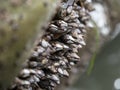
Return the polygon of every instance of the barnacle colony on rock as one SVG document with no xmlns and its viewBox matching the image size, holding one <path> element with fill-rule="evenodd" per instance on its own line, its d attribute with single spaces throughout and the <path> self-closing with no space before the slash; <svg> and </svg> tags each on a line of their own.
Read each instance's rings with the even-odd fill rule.
<svg viewBox="0 0 120 90">
<path fill-rule="evenodd" d="M 64 76 L 68 77 L 69 76 L 69 72 L 72 66 L 76 64 L 76 63 L 80 61 L 80 57 L 77 55 L 78 51 L 85 43 L 84 37 L 86 32 L 86 22 L 90 19 L 89 12 L 92 8 L 89 7 L 91 7 L 87 1 L 88 0 L 65 0 L 63 1 L 62 1 L 60 6 L 55 17 L 54 17 L 46 30 L 45 34 L 42 37 L 38 42 L 31 55 L 28 59 L 26 65 L 15 79 L 14 83 L 11 88 L 10 90 L 37 90 L 40 88 L 47 90 L 53 90 L 56 86 L 56 85 L 60 84 L 60 78 Z"/>
</svg>

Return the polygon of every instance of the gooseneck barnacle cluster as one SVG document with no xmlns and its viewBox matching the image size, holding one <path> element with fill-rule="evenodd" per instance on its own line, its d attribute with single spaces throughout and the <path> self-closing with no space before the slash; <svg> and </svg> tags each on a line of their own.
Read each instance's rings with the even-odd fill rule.
<svg viewBox="0 0 120 90">
<path fill-rule="evenodd" d="M 40 88 L 47 90 L 53 90 L 56 86 L 56 85 L 60 84 L 60 78 L 65 76 L 67 77 L 69 76 L 69 72 L 72 67 L 73 66 L 78 62 L 80 61 L 80 57 L 77 55 L 79 50 L 85 43 L 84 37 L 86 32 L 86 22 L 90 19 L 89 12 L 91 9 L 88 1 L 86 0 L 65 0 L 63 1 L 62 1 L 60 6 L 55 16 L 51 21 L 46 30 L 45 33 L 37 43 L 37 44 L 33 50 L 33 51 L 30 57 L 29 57 L 25 67 L 21 70 L 19 74 L 15 79 L 14 83 L 11 88 L 10 90 L 37 90 Z"/>
</svg>

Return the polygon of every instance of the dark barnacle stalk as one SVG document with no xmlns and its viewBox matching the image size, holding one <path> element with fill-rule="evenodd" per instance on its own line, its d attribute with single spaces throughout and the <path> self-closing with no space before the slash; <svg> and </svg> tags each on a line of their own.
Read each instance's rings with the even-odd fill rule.
<svg viewBox="0 0 120 90">
<path fill-rule="evenodd" d="M 47 90 L 53 90 L 59 83 L 60 85 L 60 78 L 66 76 L 64 77 L 68 77 L 69 75 L 70 69 L 76 64 L 80 61 L 80 57 L 77 55 L 80 48 L 82 48 L 85 44 L 84 35 L 85 37 L 86 32 L 87 22 L 89 19 L 90 18 L 89 13 L 90 9 L 85 5 L 89 5 L 87 1 L 88 0 L 64 0 L 63 2 L 62 0 L 60 7 L 58 8 L 58 12 L 53 19 L 46 30 L 46 32 L 42 37 L 37 43 L 31 54 L 31 55 L 28 59 L 26 65 L 15 79 L 14 83 L 11 88 L 10 90 L 37 90 L 40 88 Z"/>
</svg>

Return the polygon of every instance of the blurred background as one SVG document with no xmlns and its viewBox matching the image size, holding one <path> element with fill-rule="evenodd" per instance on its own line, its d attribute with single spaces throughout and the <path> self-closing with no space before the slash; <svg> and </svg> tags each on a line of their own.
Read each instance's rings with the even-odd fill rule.
<svg viewBox="0 0 120 90">
<path fill-rule="evenodd" d="M 98 39 L 99 45 L 100 46 L 101 46 L 100 50 L 97 51 L 97 55 L 95 51 L 94 55 L 93 55 L 89 65 L 87 64 L 84 65 L 88 65 L 87 69 L 85 69 L 86 71 L 81 75 L 79 77 L 71 87 L 66 90 L 120 90 L 120 8 L 120 0 L 93 0 L 94 4 L 95 11 L 91 13 L 92 18 L 95 23 L 96 23 L 99 35 L 99 41 Z"/>
<path fill-rule="evenodd" d="M 57 90 L 62 90 L 60 89 L 67 90 L 120 90 L 120 0 L 93 0 L 93 5 L 95 9 L 94 11 L 90 13 L 91 15 L 91 20 L 88 24 L 91 28 L 88 32 L 87 39 L 86 37 L 87 45 L 80 51 L 81 60 L 80 64 L 79 64 L 74 68 L 70 71 L 72 72 L 70 77 L 67 81 L 57 88 Z M 47 24 L 54 13 L 56 7 L 58 2 L 59 4 L 59 0 L 0 0 L 0 90 L 5 90 L 5 89 L 10 83 L 12 78 L 15 77 L 19 70 L 21 66 L 21 65 L 28 56 L 31 49 L 34 45 L 33 44 L 36 39 L 37 38 L 41 36 L 44 31 L 41 29 L 43 25 Z M 87 0 L 91 3 L 92 0 Z"/>
</svg>

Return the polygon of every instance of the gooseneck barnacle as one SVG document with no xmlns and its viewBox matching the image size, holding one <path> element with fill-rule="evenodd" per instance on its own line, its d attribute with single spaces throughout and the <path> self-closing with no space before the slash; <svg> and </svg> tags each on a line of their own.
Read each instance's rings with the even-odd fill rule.
<svg viewBox="0 0 120 90">
<path fill-rule="evenodd" d="M 42 37 L 37 43 L 37 44 L 33 50 L 31 55 L 28 59 L 25 67 L 23 68 L 15 79 L 14 83 L 11 88 L 10 90 L 36 90 L 40 88 L 47 90 L 53 90 L 56 86 L 56 85 L 60 84 L 60 78 L 64 76 L 68 77 L 70 69 L 78 62 L 80 61 L 80 57 L 78 56 L 78 52 L 80 48 L 86 44 L 84 38 L 84 37 L 86 33 L 86 22 L 90 19 L 89 12 L 92 9 L 90 8 L 89 7 L 89 2 L 86 0 L 63 0 L 61 3 L 57 12 L 53 19 L 51 21 L 46 30 L 44 35 Z"/>
</svg>

